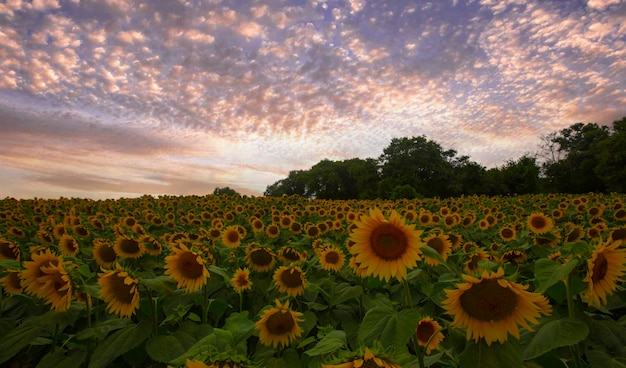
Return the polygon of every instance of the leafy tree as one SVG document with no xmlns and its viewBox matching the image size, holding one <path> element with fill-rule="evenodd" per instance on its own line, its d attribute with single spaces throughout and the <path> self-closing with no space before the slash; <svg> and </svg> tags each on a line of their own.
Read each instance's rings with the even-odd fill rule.
<svg viewBox="0 0 626 368">
<path fill-rule="evenodd" d="M 225 195 L 230 196 L 234 195 L 239 196 L 241 195 L 235 190 L 227 186 L 225 187 L 216 187 L 213 192 L 213 195 Z"/>
<path fill-rule="evenodd" d="M 308 175 L 308 171 L 302 170 L 294 170 L 289 172 L 288 177 L 277 182 L 267 187 L 264 193 L 265 196 L 274 196 L 293 195 L 308 196 L 309 189 L 307 185 Z"/>
<path fill-rule="evenodd" d="M 445 150 L 437 143 L 421 136 L 409 138 L 393 138 L 389 146 L 384 149 L 378 161 L 382 168 L 382 179 L 391 179 L 394 183 L 393 187 L 407 184 L 413 187 L 417 192 L 429 197 L 434 196 L 449 196 L 448 186 L 453 175 L 452 166 L 450 162 L 457 153 L 453 150 Z"/>
<path fill-rule="evenodd" d="M 596 173 L 598 162 L 598 154 L 600 150 L 600 143 L 609 137 L 610 133 L 608 127 L 602 127 L 594 123 L 577 123 L 567 128 L 563 129 L 557 134 L 551 136 L 550 141 L 555 144 L 552 148 L 556 148 L 557 158 L 564 157 L 555 161 L 547 161 L 543 166 L 544 173 L 551 188 L 556 191 L 571 193 L 600 192 L 605 190 L 605 186 Z"/>
<path fill-rule="evenodd" d="M 597 160 L 597 164 L 595 172 L 604 184 L 607 191 L 622 192 L 626 192 L 626 116 L 620 120 L 613 122 L 611 136 L 598 143 L 596 156 Z"/>
</svg>

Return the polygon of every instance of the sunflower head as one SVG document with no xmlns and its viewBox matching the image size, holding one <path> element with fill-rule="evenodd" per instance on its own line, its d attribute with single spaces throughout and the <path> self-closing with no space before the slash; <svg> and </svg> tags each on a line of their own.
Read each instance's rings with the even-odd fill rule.
<svg viewBox="0 0 626 368">
<path fill-rule="evenodd" d="M 304 273 L 300 267 L 296 266 L 281 266 L 274 274 L 273 278 L 280 292 L 293 297 L 298 295 L 302 295 L 307 285 Z"/>
<path fill-rule="evenodd" d="M 451 251 L 452 245 L 448 238 L 448 236 L 443 234 L 433 235 L 429 236 L 423 240 L 426 246 L 433 248 L 442 257 L 444 261 L 446 260 Z M 438 259 L 429 257 L 424 254 L 424 262 L 431 266 L 436 266 L 440 263 Z"/>
<path fill-rule="evenodd" d="M 456 289 L 445 290 L 447 298 L 443 303 L 444 310 L 455 318 L 450 326 L 467 328 L 467 340 L 473 339 L 477 341 L 482 338 L 489 345 L 495 341 L 502 343 L 507 342 L 509 333 L 519 339 L 519 333 L 518 324 L 530 330 L 529 322 L 537 325 L 539 316 L 551 314 L 552 309 L 547 300 L 543 295 L 526 291 L 527 287 L 504 279 L 504 270 L 500 267 L 496 273 L 490 273 L 485 270 L 480 278 L 464 275 L 465 283 L 458 284 Z"/>
<path fill-rule="evenodd" d="M 416 330 L 416 335 L 419 346 L 426 347 L 426 354 L 429 355 L 432 350 L 438 349 L 440 344 L 445 338 L 442 332 L 441 333 L 442 327 L 438 322 L 434 320 L 430 317 L 423 317 L 418 323 Z"/>
<path fill-rule="evenodd" d="M 7 270 L 6 275 L 0 279 L 0 284 L 5 292 L 11 294 L 20 294 L 22 291 L 21 279 L 20 274 L 22 272 L 15 270 Z"/>
<path fill-rule="evenodd" d="M 538 234 L 543 234 L 548 232 L 554 228 L 554 224 L 553 220 L 542 213 L 532 213 L 527 220 L 527 224 L 529 228 L 533 233 Z"/>
<path fill-rule="evenodd" d="M 7 240 L 0 237 L 0 261 L 5 259 L 9 260 L 18 260 L 20 255 L 20 249 L 16 243 Z"/>
<path fill-rule="evenodd" d="M 376 355 L 367 347 L 366 347 L 364 352 L 362 351 L 355 356 L 352 360 L 345 363 L 339 364 L 334 365 L 322 364 L 322 368 L 355 368 L 359 367 L 368 368 L 401 368 L 399 366 L 386 359 Z"/>
<path fill-rule="evenodd" d="M 322 251 L 319 257 L 319 261 L 322 269 L 335 272 L 339 271 L 345 262 L 345 257 L 343 253 L 340 249 L 331 246 Z"/>
<path fill-rule="evenodd" d="M 262 247 L 256 243 L 250 243 L 246 250 L 246 262 L 250 268 L 258 272 L 266 272 L 270 270 L 274 267 L 275 263 L 275 256 L 272 250 L 266 247 Z"/>
<path fill-rule="evenodd" d="M 387 280 L 393 277 L 401 280 L 406 279 L 408 270 L 416 266 L 417 262 L 420 258 L 420 247 L 424 245 L 420 239 L 422 231 L 414 229 L 414 225 L 405 224 L 404 221 L 396 211 L 392 211 L 387 220 L 381 210 L 376 208 L 371 210 L 369 216 L 363 216 L 359 221 L 355 222 L 356 226 L 348 240 L 355 243 L 348 249 L 356 257 L 355 261 L 360 264 L 360 268 L 366 268 L 367 274 Z"/>
<path fill-rule="evenodd" d="M 76 256 L 79 251 L 79 245 L 75 238 L 68 234 L 63 234 L 59 242 L 59 250 L 62 255 L 69 256 Z"/>
<path fill-rule="evenodd" d="M 100 286 L 99 295 L 107 304 L 107 311 L 118 315 L 123 318 L 125 317 L 129 318 L 134 314 L 139 307 L 139 281 L 117 263 L 115 268 L 99 274 L 98 283 Z"/>
<path fill-rule="evenodd" d="M 252 281 L 250 281 L 250 270 L 246 268 L 240 268 L 236 270 L 234 275 L 231 280 L 232 285 L 235 291 L 239 293 L 243 292 L 245 290 L 250 290 L 252 286 Z"/>
<path fill-rule="evenodd" d="M 302 330 L 299 323 L 304 321 L 302 313 L 293 311 L 289 308 L 289 300 L 283 304 L 278 300 L 275 301 L 276 306 L 265 310 L 259 320 L 255 323 L 255 327 L 259 332 L 259 341 L 264 345 L 276 348 L 280 345 L 284 347 L 289 346 L 292 341 L 301 336 Z"/>
<path fill-rule="evenodd" d="M 604 244 L 599 244 L 593 251 L 591 256 L 587 262 L 587 273 L 583 281 L 587 283 L 587 289 L 582 294 L 583 298 L 589 305 L 599 307 L 606 305 L 608 296 L 612 294 L 617 288 L 619 283 L 623 282 L 626 271 L 626 249 L 620 247 L 621 241 L 613 241 L 615 242 Z"/>
<path fill-rule="evenodd" d="M 116 253 L 119 257 L 126 258 L 138 258 L 142 256 L 145 250 L 143 244 L 136 239 L 122 235 L 117 235 L 116 241 L 114 245 L 114 249 Z"/>
<path fill-rule="evenodd" d="M 173 253 L 165 257 L 165 274 L 170 276 L 177 281 L 177 287 L 182 288 L 187 292 L 194 292 L 199 290 L 205 285 L 209 278 L 209 272 L 205 266 L 206 261 L 202 257 L 199 252 L 191 250 L 184 245 L 179 243 L 178 247 L 171 248 Z"/>
</svg>

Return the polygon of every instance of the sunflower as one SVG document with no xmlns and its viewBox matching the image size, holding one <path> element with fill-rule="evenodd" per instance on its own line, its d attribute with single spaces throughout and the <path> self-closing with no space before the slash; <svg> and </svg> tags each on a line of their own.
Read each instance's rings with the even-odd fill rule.
<svg viewBox="0 0 626 368">
<path fill-rule="evenodd" d="M 114 245 L 114 249 L 116 253 L 119 257 L 128 258 L 138 258 L 142 256 L 145 250 L 144 245 L 137 240 L 123 235 L 117 235 L 116 241 Z"/>
<path fill-rule="evenodd" d="M 516 239 L 516 230 L 514 226 L 510 225 L 506 225 L 501 228 L 500 227 L 499 234 L 500 238 L 505 242 L 508 242 Z"/>
<path fill-rule="evenodd" d="M 421 230 L 414 230 L 414 225 L 405 224 L 403 220 L 395 210 L 391 212 L 387 221 L 381 210 L 377 208 L 370 210 L 369 216 L 364 216 L 354 224 L 358 226 L 353 230 L 349 240 L 355 243 L 350 249 L 351 253 L 356 256 L 356 262 L 360 264 L 360 268 L 367 268 L 367 274 L 387 281 L 394 276 L 399 280 L 406 279 L 408 269 L 415 267 L 420 257 L 420 247 L 424 245 L 420 240 Z"/>
<path fill-rule="evenodd" d="M 306 258 L 306 252 L 302 253 L 295 248 L 290 246 L 285 246 L 278 250 L 277 257 L 284 263 L 299 262 L 303 262 Z"/>
<path fill-rule="evenodd" d="M 583 281 L 587 282 L 587 289 L 582 294 L 583 299 L 591 306 L 600 307 L 607 304 L 607 296 L 611 295 L 617 288 L 617 283 L 624 281 L 623 277 L 626 272 L 626 249 L 618 249 L 621 243 L 620 241 L 616 241 L 609 244 L 600 244 L 596 247 L 587 263 L 587 274 Z"/>
<path fill-rule="evenodd" d="M 501 259 L 503 263 L 511 262 L 517 264 L 518 264 L 522 263 L 526 261 L 528 257 L 527 256 L 523 251 L 515 249 L 506 252 L 502 255 Z"/>
<path fill-rule="evenodd" d="M 173 253 L 165 257 L 165 274 L 171 276 L 177 283 L 177 288 L 184 288 L 186 292 L 195 292 L 202 288 L 206 283 L 209 277 L 209 272 L 205 266 L 206 261 L 201 256 L 199 252 L 193 251 L 188 248 L 182 243 L 178 243 L 178 246 L 172 248 Z"/>
<path fill-rule="evenodd" d="M 621 227 L 623 228 L 616 228 L 611 231 L 608 237 L 609 241 L 613 241 L 618 242 L 622 245 L 626 244 L 626 228 Z"/>
<path fill-rule="evenodd" d="M 416 332 L 417 339 L 419 346 L 426 347 L 426 354 L 429 355 L 432 350 L 438 349 L 440 344 L 444 339 L 445 337 L 441 331 L 442 327 L 438 322 L 434 320 L 430 317 L 424 317 L 419 321 L 417 325 Z"/>
<path fill-rule="evenodd" d="M 18 260 L 20 256 L 20 249 L 16 243 L 0 238 L 0 260 Z"/>
<path fill-rule="evenodd" d="M 42 273 L 44 274 L 37 279 L 40 283 L 39 290 L 39 297 L 44 300 L 45 304 L 49 304 L 53 310 L 60 311 L 67 311 L 71 304 L 73 292 L 72 282 L 70 277 L 64 266 L 71 263 L 69 262 L 61 262 L 60 264 L 41 267 Z"/>
<path fill-rule="evenodd" d="M 554 228 L 554 224 L 553 220 L 542 213 L 532 213 L 527 220 L 527 224 L 529 228 L 533 233 L 538 234 L 543 234 L 548 232 Z"/>
<path fill-rule="evenodd" d="M 93 257 L 97 264 L 101 267 L 107 268 L 111 266 L 116 262 L 118 257 L 116 253 L 112 244 L 110 244 L 109 240 L 102 238 L 97 238 L 92 241 L 94 246 L 93 251 Z"/>
<path fill-rule="evenodd" d="M 302 313 L 293 311 L 289 308 L 289 300 L 282 304 L 279 300 L 275 300 L 276 307 L 266 309 L 260 319 L 255 323 L 255 327 L 259 332 L 259 340 L 263 345 L 268 346 L 272 345 L 276 349 L 280 343 L 284 347 L 289 346 L 291 341 L 301 336 L 302 330 L 298 323 L 304 321 Z"/>
<path fill-rule="evenodd" d="M 305 226 L 305 231 L 307 238 L 312 239 L 314 239 L 318 237 L 322 232 L 319 226 L 315 224 L 309 223 L 308 222 Z"/>
<path fill-rule="evenodd" d="M 274 272 L 273 278 L 279 290 L 279 292 L 284 293 L 292 297 L 303 294 L 304 289 L 307 285 L 305 275 L 300 267 L 296 266 L 282 266 Z"/>
<path fill-rule="evenodd" d="M 105 271 L 104 273 L 99 273 L 98 283 L 101 287 L 98 294 L 108 305 L 106 309 L 109 313 L 113 313 L 117 314 L 121 317 L 131 317 L 139 307 L 139 300 L 140 298 L 138 286 L 139 282 L 117 263 L 115 269 Z"/>
<path fill-rule="evenodd" d="M 236 292 L 240 293 L 246 290 L 250 290 L 253 282 L 249 280 L 250 274 L 250 270 L 246 268 L 240 268 L 236 270 L 236 271 L 231 281 L 233 287 Z"/>
<path fill-rule="evenodd" d="M 59 250 L 62 255 L 67 256 L 72 256 L 72 257 L 77 255 L 79 251 L 79 245 L 75 238 L 68 234 L 63 234 L 60 239 L 59 244 Z"/>
<path fill-rule="evenodd" d="M 275 261 L 274 254 L 271 249 L 264 247 L 260 247 L 258 243 L 251 243 L 246 250 L 246 262 L 250 268 L 258 272 L 266 272 L 272 269 L 275 265 Z"/>
<path fill-rule="evenodd" d="M 21 278 L 20 275 L 21 271 L 13 270 L 7 270 L 6 275 L 0 279 L 0 284 L 6 293 L 13 294 L 18 294 L 22 292 Z"/>
<path fill-rule="evenodd" d="M 162 246 L 157 239 L 150 235 L 141 235 L 138 240 L 143 246 L 146 253 L 150 255 L 155 256 L 161 254 L 162 250 Z"/>
<path fill-rule="evenodd" d="M 449 240 L 447 235 L 440 234 L 438 235 L 432 235 L 428 237 L 423 240 L 426 245 L 436 250 L 438 254 L 440 254 L 444 261 L 447 260 L 449 253 L 450 255 L 452 245 Z M 436 266 L 440 264 L 439 260 L 424 255 L 424 262 L 431 266 Z"/>
<path fill-rule="evenodd" d="M 250 219 L 249 223 L 252 229 L 255 234 L 259 233 L 264 230 L 264 226 L 265 228 L 263 221 L 261 220 L 257 217 L 254 217 Z"/>
<path fill-rule="evenodd" d="M 585 231 L 582 226 L 573 225 L 569 230 L 564 241 L 564 243 L 571 243 L 576 242 L 585 237 Z"/>
<path fill-rule="evenodd" d="M 367 346 L 363 355 L 356 358 L 348 362 L 336 365 L 322 364 L 322 368 L 388 368 L 400 368 L 400 366 L 386 360 L 373 354 Z"/>
<path fill-rule="evenodd" d="M 462 275 L 466 282 L 457 285 L 457 289 L 445 290 L 447 298 L 443 302 L 443 307 L 449 315 L 455 316 L 451 327 L 461 327 L 467 329 L 466 340 L 474 339 L 477 343 L 479 339 L 484 338 L 488 346 L 495 341 L 505 343 L 508 339 L 508 333 L 519 339 L 519 333 L 518 324 L 531 331 L 528 323 L 537 324 L 541 314 L 548 315 L 553 311 L 547 299 L 543 295 L 526 291 L 527 287 L 505 279 L 503 268 L 499 268 L 497 272 L 493 273 L 483 272 L 480 279 L 467 275 Z"/>
<path fill-rule="evenodd" d="M 46 274 L 44 271 L 47 267 L 56 266 L 62 263 L 63 259 L 53 253 L 47 248 L 45 251 L 40 253 L 31 255 L 32 259 L 33 260 L 22 263 L 24 268 L 21 272 L 22 284 L 26 293 L 40 298 L 42 290 L 41 287 L 42 283 L 38 279 Z"/>
<path fill-rule="evenodd" d="M 273 223 L 266 227 L 266 233 L 267 237 L 272 238 L 276 238 L 280 234 L 280 230 L 279 226 Z"/>
<path fill-rule="evenodd" d="M 319 256 L 319 261 L 322 269 L 329 271 L 339 271 L 345 262 L 345 257 L 342 251 L 332 246 L 325 248 Z"/>
<path fill-rule="evenodd" d="M 479 266 L 479 262 L 485 260 L 489 259 L 489 255 L 482 249 L 476 248 L 470 255 L 468 260 L 464 264 L 464 272 L 468 274 L 473 274 L 478 272 L 482 272 L 482 268 Z"/>
</svg>

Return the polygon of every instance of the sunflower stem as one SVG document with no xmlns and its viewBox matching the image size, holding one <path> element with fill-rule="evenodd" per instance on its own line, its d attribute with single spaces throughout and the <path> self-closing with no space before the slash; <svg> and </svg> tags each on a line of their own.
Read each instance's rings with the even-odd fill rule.
<svg viewBox="0 0 626 368">
<path fill-rule="evenodd" d="M 411 294 L 409 285 L 407 279 L 403 280 L 402 281 L 404 288 L 406 302 L 408 307 L 411 308 L 413 307 Z"/>
<path fill-rule="evenodd" d="M 568 275 L 565 282 L 566 286 L 567 301 L 568 305 L 568 310 L 569 318 L 575 319 L 575 309 L 573 295 L 572 290 L 572 286 L 571 275 Z M 578 342 L 572 346 L 572 353 L 574 356 L 575 366 L 578 368 L 582 368 L 580 349 Z"/>
<path fill-rule="evenodd" d="M 240 291 L 239 294 L 239 312 L 241 313 L 243 309 L 243 291 Z"/>
<path fill-rule="evenodd" d="M 202 324 L 206 324 L 207 323 L 208 311 L 208 288 L 206 284 L 203 287 L 202 309 L 202 313 L 201 320 Z"/>
<path fill-rule="evenodd" d="M 157 313 L 157 298 L 152 296 L 152 292 L 149 293 L 150 302 L 150 306 L 152 314 L 152 321 L 153 335 L 156 335 L 158 326 Z"/>
</svg>

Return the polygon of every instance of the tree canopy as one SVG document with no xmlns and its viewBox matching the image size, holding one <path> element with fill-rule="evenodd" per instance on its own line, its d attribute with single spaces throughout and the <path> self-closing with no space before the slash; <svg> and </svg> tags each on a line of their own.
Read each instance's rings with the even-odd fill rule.
<svg viewBox="0 0 626 368">
<path fill-rule="evenodd" d="M 290 171 L 288 176 L 267 187 L 264 194 L 268 196 L 295 195 L 312 198 L 329 199 L 368 199 L 379 198 L 388 199 L 426 197 L 443 197 L 478 194 L 496 195 L 523 194 L 546 192 L 578 193 L 611 191 L 620 192 L 626 191 L 626 116 L 609 127 L 591 123 L 576 123 L 567 128 L 540 137 L 542 142 L 538 152 L 507 161 L 500 167 L 487 169 L 467 156 L 459 156 L 454 149 L 445 149 L 438 143 L 423 136 L 407 138 L 393 138 L 377 159 L 370 158 L 364 159 L 356 158 L 340 161 L 325 159 L 312 166 L 309 170 Z"/>
</svg>

